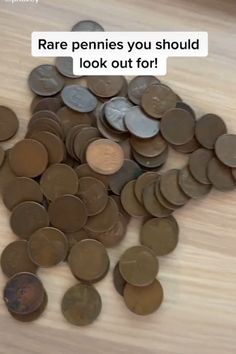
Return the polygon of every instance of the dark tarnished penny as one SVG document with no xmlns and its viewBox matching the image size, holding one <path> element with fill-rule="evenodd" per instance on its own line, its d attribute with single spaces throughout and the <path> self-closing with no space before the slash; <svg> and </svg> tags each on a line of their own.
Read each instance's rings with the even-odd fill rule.
<svg viewBox="0 0 236 354">
<path fill-rule="evenodd" d="M 143 206 L 138 200 L 135 195 L 135 185 L 136 181 L 134 180 L 129 182 L 124 186 L 124 187 L 121 192 L 121 202 L 123 207 L 127 213 L 131 216 L 136 217 L 140 217 L 147 216 L 148 214 L 146 210 Z"/>
<path fill-rule="evenodd" d="M 9 182 L 3 190 L 2 195 L 3 201 L 6 207 L 10 210 L 11 210 L 16 206 L 21 203 L 27 201 L 34 201 L 40 203 L 42 203 L 43 199 L 43 195 L 39 186 L 37 182 L 32 179 L 25 177 L 16 177 L 16 178 Z"/>
<path fill-rule="evenodd" d="M 144 223 L 141 229 L 140 236 L 140 242 L 145 246 L 150 248 L 154 252 L 156 256 L 163 256 L 168 254 L 173 251 L 176 247 L 178 243 L 179 229 L 177 222 L 173 216 L 170 216 L 162 219 L 157 218 L 153 218 Z"/>
<path fill-rule="evenodd" d="M 126 286 L 126 282 L 123 278 L 120 272 L 119 267 L 119 261 L 114 268 L 113 271 L 113 283 L 116 290 L 121 296 L 123 296 L 124 290 L 125 284 Z"/>
<path fill-rule="evenodd" d="M 7 245 L 5 249 L 2 251 L 1 258 L 1 268 L 3 272 L 7 277 L 11 277 L 16 274 L 18 273 L 25 272 L 35 273 L 37 270 L 37 266 L 33 263 L 29 257 L 28 252 L 28 242 L 24 240 L 18 240 L 20 241 L 15 241 Z"/>
<path fill-rule="evenodd" d="M 46 148 L 39 142 L 35 140 L 31 139 L 24 139 L 15 144 L 9 153 L 9 162 L 10 166 L 13 171 L 17 176 L 30 177 L 36 177 L 42 174 L 46 168 L 48 163 L 48 154 Z"/>
<path fill-rule="evenodd" d="M 121 76 L 88 76 L 87 81 L 88 87 L 91 92 L 95 95 L 99 97 L 106 98 L 112 97 L 118 94 L 121 90 L 123 86 L 123 77 Z"/>
<path fill-rule="evenodd" d="M 213 187 L 209 184 L 203 184 L 197 181 L 190 172 L 189 168 L 190 167 L 186 166 L 180 170 L 179 173 L 179 184 L 184 193 L 189 197 L 195 199 L 205 196 L 211 191 L 211 187 Z"/>
<path fill-rule="evenodd" d="M 66 236 L 60 231 L 54 228 L 50 227 L 46 227 L 37 230 L 33 233 L 29 239 L 28 244 L 28 250 L 29 256 L 33 263 L 40 267 L 51 267 L 56 265 L 65 259 L 68 251 L 68 242 Z"/>
<path fill-rule="evenodd" d="M 234 178 L 233 177 L 231 168 L 227 166 L 226 166 L 216 158 L 212 158 L 209 163 L 208 165 L 208 169 L 207 174 L 208 172 L 208 178 L 215 188 L 221 191 L 229 191 L 234 190 L 236 186 L 236 182 Z"/>
<path fill-rule="evenodd" d="M 155 188 L 156 182 L 152 182 L 144 188 L 143 195 L 143 202 L 144 206 L 149 213 L 150 214 L 155 217 L 161 218 L 169 216 L 173 211 L 163 206 L 156 197 L 155 192 Z"/>
<path fill-rule="evenodd" d="M 40 111 L 47 110 L 55 113 L 60 109 L 63 104 L 60 94 L 59 96 L 52 97 L 48 97 L 34 96 L 36 97 L 32 100 L 31 107 L 31 112 L 34 113 Z"/>
<path fill-rule="evenodd" d="M 116 203 L 113 199 L 109 197 L 105 209 L 100 213 L 96 215 L 92 216 L 89 217 L 87 223 L 85 227 L 85 229 L 91 232 L 98 233 L 106 232 L 107 231 L 113 228 L 114 226 L 118 221 L 119 216 L 119 212 L 118 207 Z"/>
<path fill-rule="evenodd" d="M 191 106 L 190 106 L 184 102 L 180 101 L 178 103 L 177 101 L 176 108 L 178 108 L 183 109 L 187 111 L 196 119 L 196 116 L 194 111 Z"/>
<path fill-rule="evenodd" d="M 9 154 L 10 150 L 8 150 L 5 152 L 5 156 L 6 155 L 2 165 L 1 164 L 0 171 L 0 192 L 2 193 L 5 188 L 8 184 L 9 182 L 16 178 L 16 176 L 14 172 L 12 170 L 9 163 Z"/>
<path fill-rule="evenodd" d="M 102 303 L 101 298 L 98 292 L 92 285 L 86 284 L 77 284 L 69 289 L 64 295 L 62 300 L 61 309 L 62 307 L 62 312 L 66 320 L 70 323 L 77 326 L 85 326 L 91 324 L 99 315 L 101 311 Z"/>
<path fill-rule="evenodd" d="M 151 138 L 157 135 L 159 131 L 159 122 L 152 119 L 147 116 L 138 106 L 134 106 L 127 111 L 125 117 L 125 124 L 130 133 L 139 138 L 146 139 Z"/>
<path fill-rule="evenodd" d="M 96 107 L 97 105 L 97 101 L 96 97 L 91 94 L 86 88 L 79 85 L 69 85 L 64 87 L 61 94 L 62 95 L 62 99 L 65 105 L 74 110 L 79 112 L 84 113 L 93 111 Z"/>
<path fill-rule="evenodd" d="M 53 201 L 49 206 L 48 210 L 50 222 L 53 226 L 66 233 L 69 233 L 77 231 L 86 225 L 87 217 L 87 213 L 86 208 L 83 202 L 77 197 L 73 195 L 65 195 L 59 197 Z"/>
<path fill-rule="evenodd" d="M 219 160 L 227 166 L 230 167 L 235 168 L 236 166 L 236 135 L 232 134 L 224 134 L 217 139 L 215 146 L 215 151 L 217 156 Z"/>
<path fill-rule="evenodd" d="M 126 139 L 120 142 L 119 143 L 119 144 L 123 150 L 125 159 L 133 160 L 132 159 L 133 157 L 129 139 Z"/>
<path fill-rule="evenodd" d="M 72 31 L 87 31 L 91 32 L 95 31 L 104 31 L 104 28 L 98 23 L 94 21 L 90 20 L 82 20 L 84 21 L 80 21 L 77 23 L 72 27 Z"/>
<path fill-rule="evenodd" d="M 76 134 L 73 145 L 73 149 L 74 153 L 78 159 L 83 160 L 86 150 L 89 144 L 92 139 L 101 137 L 99 132 L 97 128 L 93 127 L 84 127 L 81 131 Z"/>
<path fill-rule="evenodd" d="M 69 166 L 65 164 L 53 164 L 45 171 L 40 180 L 41 189 L 45 197 L 49 200 L 54 200 L 57 198 L 66 194 L 71 194 L 76 195 L 78 188 L 78 178 L 76 172 Z"/>
<path fill-rule="evenodd" d="M 190 141 L 191 141 L 194 135 L 195 125 L 195 119 L 190 113 L 185 110 L 177 108 L 174 108 L 165 113 L 161 121 L 160 129 L 162 134 L 166 141 L 172 144 L 176 145 L 180 145 L 185 144 Z"/>
<path fill-rule="evenodd" d="M 141 139 L 134 136 L 131 136 L 130 141 L 130 143 L 133 149 L 140 155 L 146 157 L 154 157 L 158 156 L 163 153 L 166 149 L 167 148 L 167 144 L 160 134 L 159 134 L 154 137 L 149 139 Z"/>
<path fill-rule="evenodd" d="M 163 300 L 163 288 L 158 280 L 154 280 L 153 283 L 145 287 L 139 287 L 128 284 L 125 285 L 124 292 L 124 300 L 126 305 L 130 310 L 136 314 L 141 315 L 149 315 L 156 311 L 160 306 Z"/>
<path fill-rule="evenodd" d="M 144 188 L 152 182 L 153 182 L 157 180 L 159 175 L 155 172 L 146 172 L 138 177 L 135 183 L 134 192 L 135 190 L 135 195 L 141 204 L 143 201 L 143 194 Z"/>
<path fill-rule="evenodd" d="M 10 219 L 10 224 L 12 229 L 15 234 L 21 238 L 27 239 L 38 229 L 49 225 L 49 221 L 48 214 L 44 206 L 33 201 L 28 201 L 18 204 L 13 210 Z"/>
<path fill-rule="evenodd" d="M 228 132 L 225 124 L 223 120 L 218 116 L 214 114 L 206 114 L 198 120 L 197 119 L 195 134 L 197 139 L 202 146 L 208 149 L 213 149 L 216 141 L 219 136 Z"/>
<path fill-rule="evenodd" d="M 90 113 L 83 113 L 77 112 L 67 107 L 61 107 L 59 111 L 57 112 L 59 120 L 62 126 L 65 136 L 69 132 L 70 128 L 71 128 L 80 124 L 84 124 L 91 125 L 92 123 L 92 118 Z"/>
<path fill-rule="evenodd" d="M 30 139 L 32 132 L 37 131 L 47 131 L 55 135 L 56 135 L 62 139 L 64 138 L 64 135 L 62 127 L 60 124 L 58 119 L 52 119 L 52 117 L 49 118 L 48 113 L 46 117 L 42 116 L 34 120 L 29 122 L 28 126 L 28 130 L 26 135 L 25 137 Z M 35 113 L 35 115 L 41 112 L 40 110 L 39 112 Z M 55 114 L 54 118 L 57 117 Z M 54 115 L 53 111 L 51 113 Z"/>
<path fill-rule="evenodd" d="M 166 199 L 172 204 L 179 206 L 186 204 L 189 199 L 187 196 L 181 189 L 178 182 L 179 174 L 179 170 L 175 169 L 172 169 L 167 172 L 161 176 L 160 181 L 160 188 L 161 192 Z"/>
<path fill-rule="evenodd" d="M 158 272 L 158 261 L 153 251 L 146 247 L 142 246 L 135 246 L 126 250 L 121 257 L 119 263 L 119 269 L 122 276 L 126 282 L 132 285 L 141 287 L 146 286 L 152 283 L 156 277 Z"/>
<path fill-rule="evenodd" d="M 161 192 L 160 187 L 160 179 L 158 179 L 155 185 L 155 193 L 156 197 L 160 203 L 161 204 L 167 209 L 169 209 L 173 211 L 181 207 L 182 206 L 178 206 L 171 203 L 165 198 Z"/>
<path fill-rule="evenodd" d="M 108 194 L 104 184 L 99 180 L 92 177 L 83 177 L 79 179 L 78 193 L 77 191 L 77 193 L 80 198 L 84 203 L 86 207 L 88 215 L 89 216 L 95 215 L 103 211 L 108 201 Z"/>
<path fill-rule="evenodd" d="M 69 250 L 78 242 L 82 240 L 90 238 L 90 237 L 89 233 L 85 230 L 83 229 L 81 229 L 77 231 L 72 233 L 67 233 L 66 236 L 68 240 L 68 244 Z"/>
<path fill-rule="evenodd" d="M 121 202 L 121 200 L 120 196 L 116 195 L 112 195 L 111 193 L 110 198 L 112 198 L 114 200 L 117 205 L 119 211 L 125 218 L 127 225 L 129 221 L 130 220 L 130 216 L 125 210 Z"/>
<path fill-rule="evenodd" d="M 189 162 L 189 168 L 191 173 L 196 180 L 201 183 L 206 184 L 211 184 L 207 174 L 208 165 L 210 161 L 214 156 L 213 151 L 206 149 L 202 148 L 197 150 L 190 155 Z"/>
<path fill-rule="evenodd" d="M 37 121 L 41 120 L 42 118 L 46 118 L 50 120 L 57 121 L 55 122 L 59 123 L 59 120 L 57 114 L 55 112 L 48 110 L 39 110 L 32 115 L 28 124 L 28 129 Z M 47 97 L 46 99 L 48 99 Z M 45 101 L 45 98 L 44 99 Z"/>
<path fill-rule="evenodd" d="M 72 273 L 76 278 L 82 281 L 89 282 L 95 282 L 102 279 L 107 273 L 109 266 L 109 258 L 107 252 L 105 248 L 101 243 L 96 240 L 90 239 L 85 239 L 75 244 L 72 248 L 69 255 L 68 260 L 69 265 Z"/>
<path fill-rule="evenodd" d="M 80 77 L 73 74 L 73 61 L 72 57 L 57 57 L 55 61 L 55 65 L 58 71 L 64 76 L 70 78 L 75 78 Z"/>
<path fill-rule="evenodd" d="M 0 128 L 1 126 L 0 133 L 0 141 L 4 141 L 8 140 L 13 137 L 16 133 L 19 127 L 19 124 L 18 119 L 16 115 L 12 110 L 7 107 L 3 106 L 0 106 Z"/>
<path fill-rule="evenodd" d="M 57 70 L 55 66 L 46 64 L 37 67 L 32 70 L 29 76 L 28 81 L 31 90 L 38 95 L 43 96 L 52 96 L 56 94 L 61 91 L 64 85 L 64 80 L 63 78 Z"/>
<path fill-rule="evenodd" d="M 181 153 L 187 154 L 191 153 L 200 148 L 200 145 L 194 136 L 190 141 L 184 144 L 180 145 L 171 145 L 175 150 Z"/>
<path fill-rule="evenodd" d="M 109 176 L 103 175 L 96 172 L 91 169 L 88 164 L 82 164 L 75 168 L 75 172 L 77 173 L 78 178 L 87 177 L 93 177 L 101 181 L 105 186 L 107 189 L 109 182 Z"/>
<path fill-rule="evenodd" d="M 127 99 L 123 97 L 115 97 L 106 103 L 105 108 L 105 115 L 106 119 L 111 126 L 115 129 L 121 132 L 127 132 L 127 129 L 124 122 L 124 118 L 127 111 L 133 106 L 131 102 Z"/>
<path fill-rule="evenodd" d="M 128 87 L 128 95 L 129 99 L 135 104 L 139 106 L 141 102 L 141 98 L 146 89 L 151 85 L 160 83 L 160 82 L 156 77 L 152 76 L 137 76 L 130 81 Z"/>
<path fill-rule="evenodd" d="M 141 155 L 134 151 L 133 152 L 134 159 L 143 167 L 148 169 L 152 169 L 160 167 L 165 163 L 168 157 L 169 150 L 167 145 L 165 150 L 159 155 L 155 157 L 145 157 Z"/>
<path fill-rule="evenodd" d="M 109 186 L 111 190 L 114 194 L 120 195 L 121 192 L 126 183 L 139 177 L 142 173 L 142 171 L 140 167 L 135 161 L 127 159 L 125 159 L 123 165 L 119 170 L 119 171 L 109 177 Z"/>
<path fill-rule="evenodd" d="M 37 310 L 42 304 L 44 300 L 45 291 L 41 282 L 37 276 L 31 273 L 23 272 L 15 275 L 10 279 L 8 281 L 4 289 L 4 300 L 8 309 L 12 313 L 22 315 L 26 315 L 31 313 Z"/>
<path fill-rule="evenodd" d="M 5 151 L 1 146 L 0 149 L 0 169 L 2 165 L 3 165 L 5 157 Z"/>
<path fill-rule="evenodd" d="M 157 119 L 162 118 L 162 117 L 167 111 L 172 109 L 176 107 L 176 104 L 178 100 L 176 95 L 170 88 L 165 85 L 159 84 L 153 84 L 155 85 L 150 85 L 144 92 L 141 99 L 141 105 L 145 112 L 150 116 Z"/>
</svg>

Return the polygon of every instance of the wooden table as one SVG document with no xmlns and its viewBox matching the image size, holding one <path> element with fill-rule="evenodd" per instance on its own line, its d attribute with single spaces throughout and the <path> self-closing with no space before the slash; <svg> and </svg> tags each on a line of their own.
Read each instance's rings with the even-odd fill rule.
<svg viewBox="0 0 236 354">
<path fill-rule="evenodd" d="M 161 258 L 159 278 L 163 285 L 165 293 L 165 302 L 156 314 L 143 318 L 134 315 L 126 309 L 122 299 L 113 289 L 111 273 L 107 278 L 96 285 L 103 299 L 103 308 L 99 319 L 91 326 L 84 328 L 76 328 L 65 321 L 60 310 L 60 302 L 65 290 L 76 282 L 65 264 L 51 269 L 40 270 L 39 275 L 43 280 L 49 296 L 49 303 L 45 314 L 35 323 L 27 324 L 17 323 L 9 315 L 1 299 L 0 306 L 0 354 L 74 354 L 131 354 L 227 354 L 236 352 L 236 202 L 236 192 L 224 193 L 213 191 L 206 199 L 190 202 L 188 206 L 175 213 L 180 226 L 180 241 L 177 249 L 171 255 Z M 226 121 L 229 131 L 236 132 L 236 107 L 235 94 L 236 74 L 235 25 L 236 5 L 234 0 L 159 0 L 126 1 L 122 0 L 99 1 L 95 0 L 39 0 L 39 4 L 10 4 L 1 0 L 0 9 L 0 103 L 12 107 L 16 112 L 20 120 L 20 130 L 16 138 L 3 145 L 7 148 L 23 137 L 30 115 L 29 106 L 32 96 L 27 86 L 27 77 L 30 70 L 38 64 L 53 61 L 40 58 L 31 58 L 30 41 L 31 31 L 69 30 L 78 20 L 87 19 L 97 20 L 108 30 L 197 30 L 209 31 L 209 58 L 179 58 L 169 60 L 167 76 L 162 79 L 179 93 L 187 103 L 191 104 L 199 116 L 204 113 L 211 112 L 221 115 Z M 112 268 L 123 250 L 138 242 L 138 229 L 140 222 L 136 220 L 131 220 L 126 239 L 119 247 L 109 252 Z M 9 214 L 1 202 L 0 209 L 0 250 L 16 238 L 9 228 Z M 187 160 L 173 152 L 166 168 L 173 166 L 182 166 Z M 6 280 L 1 272 L 1 288 Z"/>
</svg>

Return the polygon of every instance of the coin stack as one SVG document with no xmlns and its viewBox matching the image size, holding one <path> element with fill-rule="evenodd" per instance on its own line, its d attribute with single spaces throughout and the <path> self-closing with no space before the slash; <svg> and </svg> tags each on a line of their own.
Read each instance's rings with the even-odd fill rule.
<svg viewBox="0 0 236 354">
<path fill-rule="evenodd" d="M 9 244 L 2 252 L 1 267 L 3 272 L 9 279 L 4 290 L 4 299 L 10 314 L 19 321 L 32 321 L 39 317 L 46 307 L 47 301 L 46 291 L 36 274 L 39 267 L 52 267 L 63 261 L 67 262 L 72 273 L 79 282 L 68 290 L 63 297 L 61 306 L 64 317 L 72 324 L 82 326 L 92 323 L 99 315 L 102 305 L 101 297 L 93 284 L 104 278 L 109 271 L 110 263 L 107 249 L 116 246 L 124 239 L 130 217 L 144 218 L 140 233 L 140 244 L 126 250 L 117 263 L 113 271 L 114 286 L 130 310 L 139 315 L 151 314 L 160 307 L 163 299 L 163 289 L 157 277 L 159 268 L 157 257 L 166 255 L 176 249 L 180 230 L 172 213 L 194 199 L 207 195 L 213 187 L 226 192 L 236 187 L 236 135 L 228 134 L 224 121 L 216 114 L 207 114 L 197 120 L 192 108 L 181 99 L 170 87 L 151 76 L 137 76 L 129 82 L 122 76 L 91 76 L 84 78 L 73 75 L 71 58 L 57 58 L 55 65 L 39 65 L 29 75 L 29 87 L 35 95 L 31 104 L 32 117 L 29 121 L 25 137 L 6 152 L 0 147 L 0 186 L 4 204 L 11 213 L 10 226 L 19 239 Z M 14 112 L 8 108 L 0 106 L 0 141 L 5 141 L 15 135 L 18 129 L 18 120 Z M 181 153 L 189 154 L 189 162 L 184 168 L 161 172 L 171 148 Z M 92 21 L 81 21 L 73 27 L 73 31 L 102 31 L 103 27 Z"/>
</svg>

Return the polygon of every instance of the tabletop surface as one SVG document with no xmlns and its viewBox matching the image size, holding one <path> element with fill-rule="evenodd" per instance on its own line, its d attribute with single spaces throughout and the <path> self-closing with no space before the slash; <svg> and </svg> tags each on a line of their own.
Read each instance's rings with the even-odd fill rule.
<svg viewBox="0 0 236 354">
<path fill-rule="evenodd" d="M 102 281 L 95 285 L 102 297 L 103 307 L 100 317 L 93 325 L 83 328 L 74 327 L 65 321 L 60 310 L 61 299 L 66 289 L 77 283 L 65 263 L 54 268 L 40 270 L 39 275 L 42 279 L 48 293 L 49 303 L 44 315 L 34 323 L 26 324 L 16 322 L 9 315 L 1 298 L 0 303 L 0 354 L 63 354 L 67 353 L 110 354 L 155 354 L 227 354 L 236 352 L 236 216 L 236 192 L 224 193 L 213 190 L 206 199 L 191 202 L 175 214 L 180 227 L 180 240 L 177 249 L 170 255 L 160 259 L 160 269 L 159 278 L 164 288 L 165 300 L 158 312 L 148 317 L 135 316 L 125 306 L 122 299 L 113 289 L 112 272 Z M 39 0 L 38 4 L 30 3 L 17 3 L 13 4 L 0 0 L 0 104 L 6 105 L 14 109 L 20 120 L 20 130 L 16 137 L 2 146 L 7 149 L 23 136 L 30 116 L 29 107 L 32 95 L 27 86 L 27 77 L 32 68 L 42 63 L 53 62 L 53 58 L 31 58 L 30 41 L 32 31 L 67 31 L 79 20 L 92 19 L 101 23 L 107 30 L 158 31 L 166 30 L 209 31 L 209 56 L 205 58 L 171 58 L 168 63 L 168 74 L 162 80 L 168 84 L 188 103 L 195 109 L 198 117 L 205 113 L 215 113 L 223 117 L 230 131 L 236 133 L 236 103 L 235 99 L 236 69 L 236 5 L 234 0 L 138 0 L 102 0 Z M 127 247 L 138 243 L 140 220 L 131 220 L 125 240 L 114 250 L 109 251 L 112 269 L 121 254 Z M 10 242 L 16 239 L 9 227 L 9 214 L 0 201 L 0 251 Z M 165 168 L 184 166 L 187 159 L 173 152 Z M 0 272 L 0 286 L 3 287 L 6 279 Z"/>
</svg>

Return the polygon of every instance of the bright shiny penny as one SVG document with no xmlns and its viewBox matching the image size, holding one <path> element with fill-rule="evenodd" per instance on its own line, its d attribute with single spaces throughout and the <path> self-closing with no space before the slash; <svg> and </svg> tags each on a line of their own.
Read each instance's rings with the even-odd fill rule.
<svg viewBox="0 0 236 354">
<path fill-rule="evenodd" d="M 216 158 L 212 158 L 209 163 L 208 168 L 208 178 L 215 188 L 221 191 L 231 191 L 235 189 L 236 185 L 236 181 L 233 177 L 231 168 L 225 165 L 220 161 Z"/>
<path fill-rule="evenodd" d="M 206 196 L 211 190 L 212 185 L 208 184 L 203 184 L 197 181 L 193 176 L 190 171 L 188 166 L 183 167 L 179 172 L 179 184 L 181 188 L 186 195 L 191 198 L 196 199 Z"/>
<path fill-rule="evenodd" d="M 198 120 L 197 119 L 195 134 L 198 141 L 202 146 L 208 149 L 213 149 L 216 141 L 218 137 L 222 135 L 227 133 L 227 129 L 225 123 L 222 119 L 222 118 L 214 114 L 206 114 Z"/>
<path fill-rule="evenodd" d="M 18 119 L 16 115 L 12 110 L 7 107 L 3 106 L 0 106 L 0 128 L 1 126 L 0 133 L 0 141 L 4 141 L 8 140 L 13 137 L 16 133 L 19 127 L 19 123 Z"/>
<path fill-rule="evenodd" d="M 146 216 L 149 214 L 148 213 L 144 207 L 135 196 L 135 185 L 136 181 L 134 180 L 129 182 L 124 186 L 124 187 L 121 192 L 121 203 L 126 212 L 131 216 L 136 217 L 141 217 Z"/>
<path fill-rule="evenodd" d="M 201 148 L 202 149 L 198 149 L 190 155 L 189 162 L 189 168 L 191 173 L 196 180 L 201 183 L 206 184 L 211 184 L 207 174 L 207 171 L 210 160 L 214 157 L 214 154 L 212 150 Z"/>
<path fill-rule="evenodd" d="M 136 152 L 142 156 L 147 157 L 154 157 L 158 156 L 163 153 L 166 149 L 167 145 L 166 141 L 162 138 L 160 134 L 159 134 L 154 137 L 149 139 L 141 139 L 134 136 L 131 136 L 130 141 L 130 143 L 132 147 Z"/>
<path fill-rule="evenodd" d="M 224 134 L 217 139 L 215 146 L 215 151 L 218 158 L 222 163 L 229 167 L 234 168 L 236 167 L 236 135 L 232 134 Z"/>
<path fill-rule="evenodd" d="M 125 115 L 125 124 L 129 132 L 135 136 L 139 138 L 146 139 L 152 138 L 158 134 L 159 130 L 159 122 L 149 117 L 141 110 L 139 106 L 134 106 L 127 111 Z"/>
<path fill-rule="evenodd" d="M 189 199 L 187 196 L 181 189 L 178 182 L 179 174 L 179 170 L 175 169 L 172 169 L 167 172 L 161 176 L 160 181 L 160 190 L 163 195 L 170 203 L 175 205 L 177 206 L 181 206 L 187 203 Z"/>
<path fill-rule="evenodd" d="M 143 194 L 144 188 L 152 182 L 156 181 L 157 180 L 159 175 L 155 172 L 146 172 L 139 176 L 136 181 L 134 191 L 135 191 L 135 195 L 141 204 L 143 201 Z"/>
</svg>

